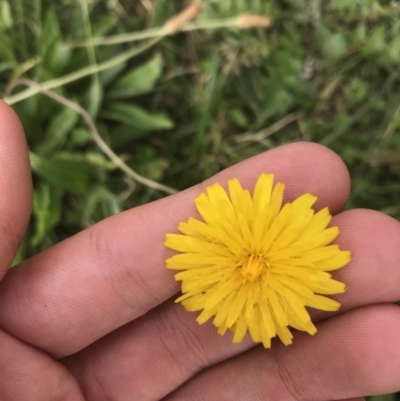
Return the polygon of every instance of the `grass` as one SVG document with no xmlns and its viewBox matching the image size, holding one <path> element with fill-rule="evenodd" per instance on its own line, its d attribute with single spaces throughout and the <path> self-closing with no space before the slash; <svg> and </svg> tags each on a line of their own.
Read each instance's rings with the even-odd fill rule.
<svg viewBox="0 0 400 401">
<path fill-rule="evenodd" d="M 74 0 L 0 0 L 0 92 L 15 108 L 23 120 L 30 146 L 35 185 L 33 215 L 27 234 L 16 258 L 17 262 L 46 248 L 112 214 L 163 197 L 169 192 L 186 188 L 237 162 L 284 143 L 302 140 L 318 142 L 330 147 L 343 158 L 351 172 L 353 188 L 348 208 L 365 207 L 382 211 L 400 219 L 400 205 L 400 2 L 380 0 L 285 0 L 206 0 L 200 15 L 177 35 L 166 35 L 164 24 L 187 5 L 186 1 Z M 73 109 L 38 92 L 50 88 L 60 97 L 79 104 L 88 114 L 114 158 L 101 147 L 77 108 Z M 271 29 L 238 29 L 236 17 L 244 12 L 270 16 L 273 22 Z M 42 85 L 25 88 L 26 78 Z M 395 401 L 395 395 L 372 400 Z M 90 38 L 102 38 L 96 43 Z"/>
</svg>

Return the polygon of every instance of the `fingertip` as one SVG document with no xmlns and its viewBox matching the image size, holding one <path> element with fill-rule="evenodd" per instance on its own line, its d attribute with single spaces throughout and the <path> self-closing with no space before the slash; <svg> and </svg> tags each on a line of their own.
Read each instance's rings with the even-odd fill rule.
<svg viewBox="0 0 400 401">
<path fill-rule="evenodd" d="M 325 192 L 331 196 L 339 195 L 336 199 L 336 201 L 330 211 L 335 214 L 341 211 L 346 204 L 349 198 L 351 190 L 351 177 L 347 166 L 341 157 L 332 150 L 320 144 L 308 142 L 301 143 L 304 147 L 303 152 L 309 155 L 310 159 L 315 158 L 319 164 L 322 172 L 326 172 L 326 176 L 324 180 L 325 184 Z M 317 202 L 318 207 L 323 207 L 323 204 L 318 205 L 318 200 Z"/>
<path fill-rule="evenodd" d="M 400 225 L 397 220 L 379 211 L 364 209 L 352 209 L 339 214 L 333 218 L 332 223 L 340 227 L 341 234 L 335 241 L 341 249 L 351 250 L 351 260 L 346 267 L 335 272 L 335 276 L 338 280 L 348 284 L 349 288 L 347 292 L 339 297 L 345 310 L 369 304 L 385 302 L 396 302 L 400 296 L 399 286 L 400 274 L 399 266 L 400 262 Z"/>
<path fill-rule="evenodd" d="M 297 196 L 303 193 L 305 186 L 310 193 L 318 195 L 318 199 L 314 207 L 319 210 L 328 205 L 331 213 L 335 214 L 341 211 L 347 202 L 349 198 L 351 186 L 350 174 L 346 165 L 339 155 L 330 149 L 320 144 L 311 142 L 298 142 L 296 143 L 288 144 L 276 149 L 277 151 L 283 150 L 287 153 L 286 160 L 288 165 L 298 166 L 299 172 L 296 172 L 296 182 L 291 182 L 292 187 Z"/>
<path fill-rule="evenodd" d="M 3 124 L 13 125 L 14 126 L 20 130 L 22 129 L 22 124 L 21 126 L 20 120 L 17 114 L 12 107 L 8 105 L 5 101 L 0 99 L 0 123 Z"/>
</svg>

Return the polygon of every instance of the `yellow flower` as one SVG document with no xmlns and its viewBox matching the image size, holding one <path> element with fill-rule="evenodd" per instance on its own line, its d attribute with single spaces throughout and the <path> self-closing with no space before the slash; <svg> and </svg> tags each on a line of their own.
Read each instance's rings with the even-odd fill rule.
<svg viewBox="0 0 400 401">
<path fill-rule="evenodd" d="M 339 227 L 327 227 L 332 217 L 327 207 L 315 213 L 312 207 L 318 197 L 307 193 L 282 206 L 284 184 L 280 183 L 273 186 L 274 174 L 262 174 L 258 179 L 252 197 L 249 191 L 242 188 L 237 178 L 228 181 L 229 196 L 218 183 L 209 187 L 195 199 L 195 204 L 204 222 L 193 218 L 184 223 L 180 223 L 178 229 L 183 234 L 166 234 L 165 246 L 182 253 L 167 259 L 167 269 L 183 270 L 175 275 L 176 280 L 182 281 L 182 296 L 177 299 L 189 311 L 202 311 L 196 320 L 201 324 L 214 316 L 213 324 L 218 328 L 218 333 L 222 335 L 229 329 L 234 333 L 233 343 L 241 342 L 248 330 L 254 342 L 262 342 L 265 348 L 271 347 L 271 339 L 277 335 L 285 345 L 293 343 L 289 326 L 313 335 L 317 331 L 305 306 L 327 311 L 338 311 L 340 303 L 322 295 L 343 293 L 346 285 L 333 279 L 328 272 L 345 266 L 351 259 L 350 252 L 340 250 L 337 245 L 329 245 L 339 234 Z"/>
</svg>

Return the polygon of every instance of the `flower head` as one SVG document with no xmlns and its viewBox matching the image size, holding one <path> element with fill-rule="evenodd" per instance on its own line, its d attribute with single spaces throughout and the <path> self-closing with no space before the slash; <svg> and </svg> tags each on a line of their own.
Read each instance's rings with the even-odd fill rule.
<svg viewBox="0 0 400 401">
<path fill-rule="evenodd" d="M 181 271 L 175 275 L 176 280 L 182 281 L 182 295 L 175 302 L 181 302 L 188 311 L 202 311 L 196 320 L 201 324 L 214 317 L 213 322 L 222 336 L 229 328 L 234 334 L 233 342 L 240 342 L 248 330 L 254 342 L 262 342 L 267 349 L 271 346 L 271 339 L 277 335 L 285 345 L 291 344 L 292 338 L 289 326 L 313 335 L 317 331 L 305 307 L 310 307 L 326 311 L 337 311 L 341 304 L 323 295 L 337 294 L 345 291 L 345 285 L 333 279 L 328 272 L 345 266 L 351 259 L 350 252 L 340 250 L 337 245 L 329 245 L 339 234 L 339 227 L 327 227 L 332 217 L 327 207 L 316 213 L 312 208 L 318 197 L 307 193 L 282 206 L 284 183 L 273 184 L 274 174 L 262 174 L 258 179 L 252 197 L 249 191 L 242 188 L 236 177 L 228 182 L 229 194 L 218 184 L 211 185 L 194 200 L 197 208 L 204 222 L 191 217 L 187 222 L 180 223 L 178 229 L 183 234 L 166 234 L 165 246 L 180 252 L 167 260 L 167 268 Z"/>
</svg>

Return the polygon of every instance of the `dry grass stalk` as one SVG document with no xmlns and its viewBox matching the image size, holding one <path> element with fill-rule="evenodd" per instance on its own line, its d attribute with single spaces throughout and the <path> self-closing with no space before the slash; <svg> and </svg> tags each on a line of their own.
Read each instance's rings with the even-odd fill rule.
<svg viewBox="0 0 400 401">
<path fill-rule="evenodd" d="M 259 142 L 274 134 L 282 129 L 291 123 L 299 119 L 299 116 L 295 113 L 291 113 L 276 122 L 270 126 L 256 133 L 247 133 L 236 136 L 235 141 L 236 143 L 247 142 Z"/>
<path fill-rule="evenodd" d="M 258 28 L 267 28 L 271 26 L 271 20 L 268 18 L 264 16 L 255 14 L 243 14 L 238 17 L 238 27 L 242 29 Z"/>
<path fill-rule="evenodd" d="M 167 35 L 172 35 L 178 33 L 185 25 L 196 17 L 200 13 L 202 6 L 202 0 L 196 0 L 180 13 L 166 22 L 164 25 L 164 30 Z"/>
</svg>

